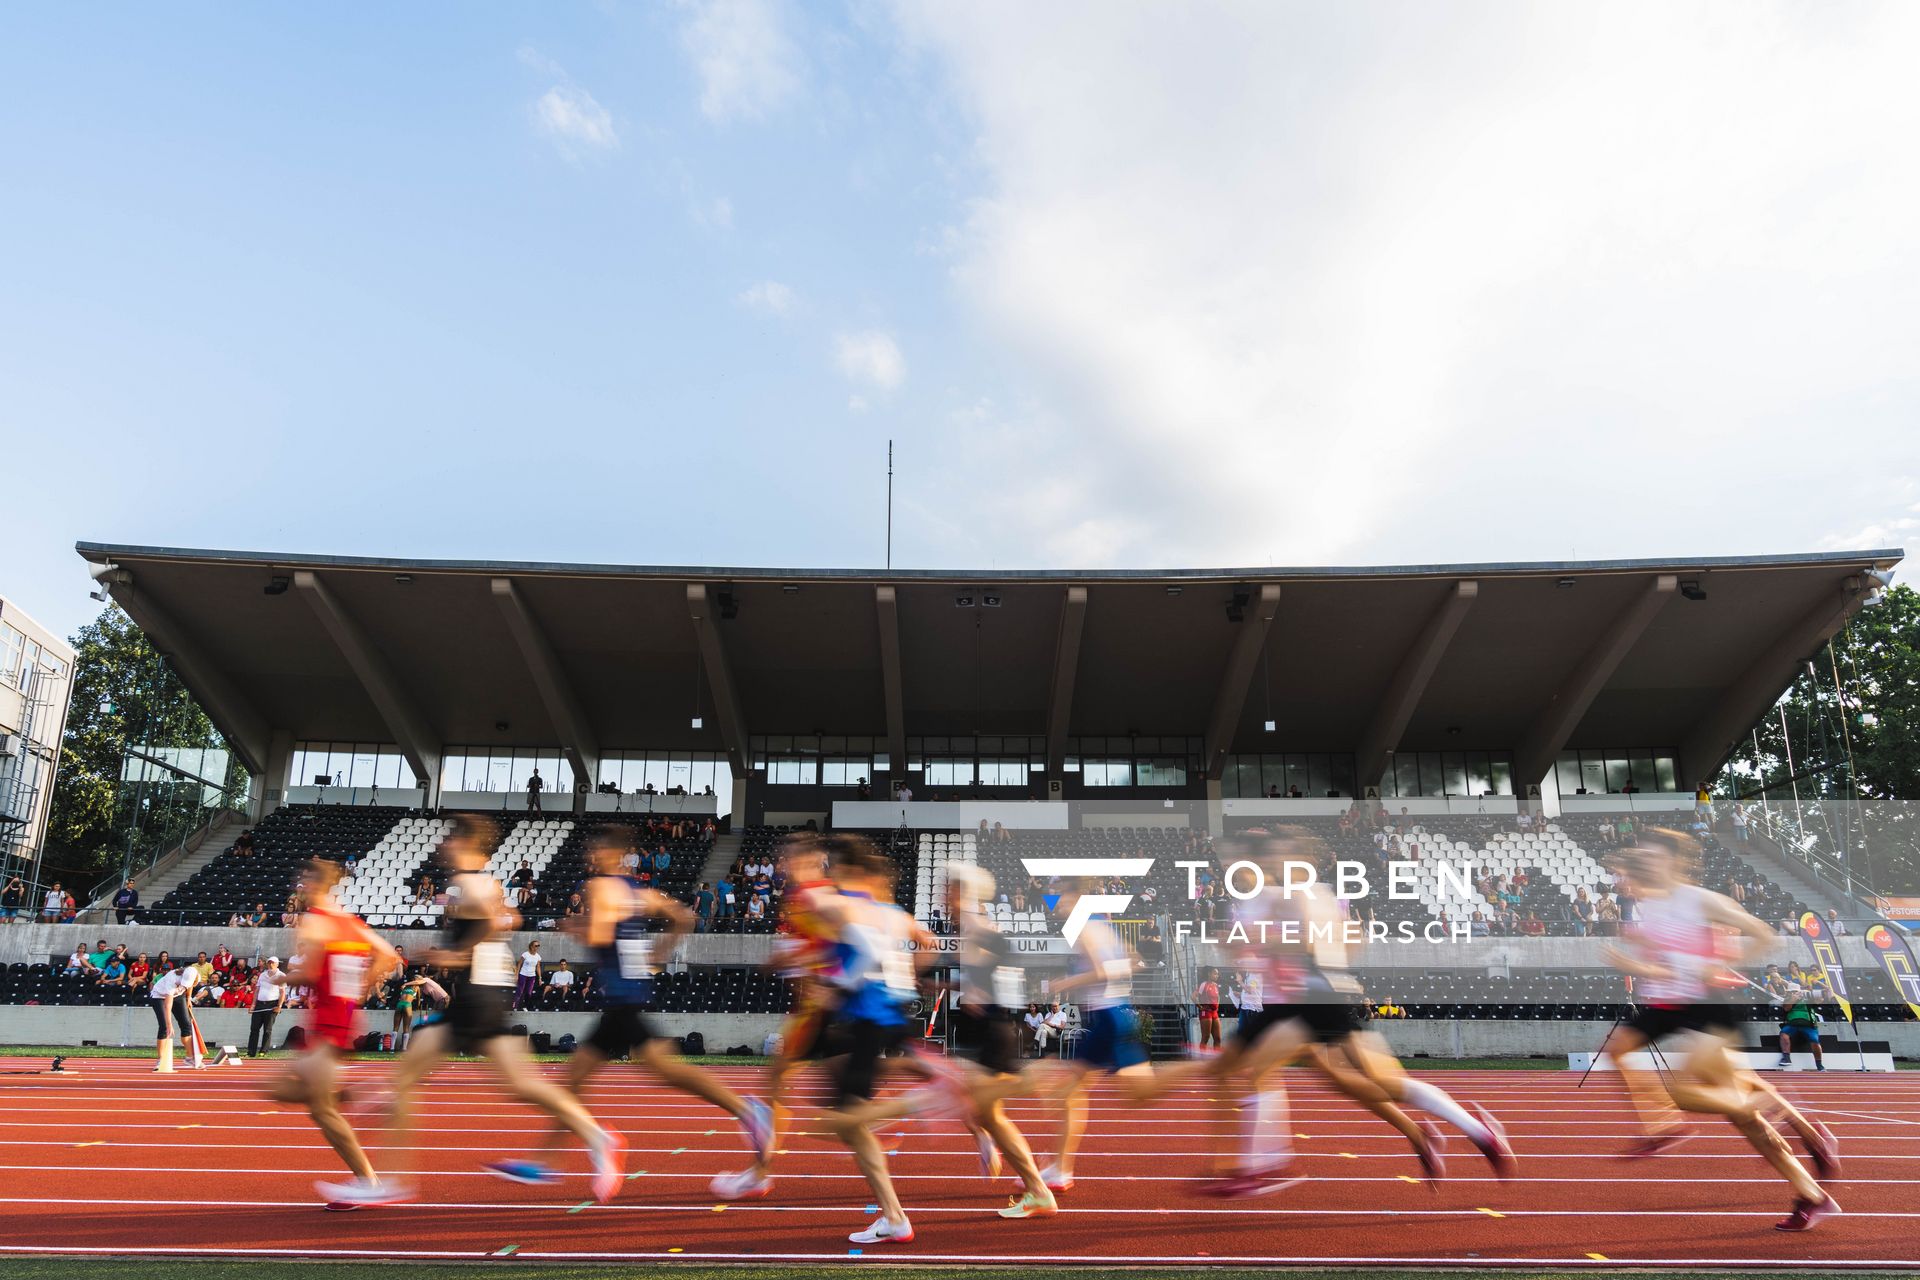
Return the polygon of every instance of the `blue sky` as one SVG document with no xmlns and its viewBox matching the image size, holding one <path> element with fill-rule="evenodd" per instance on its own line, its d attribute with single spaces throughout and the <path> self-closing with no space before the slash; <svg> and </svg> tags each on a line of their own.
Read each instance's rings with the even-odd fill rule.
<svg viewBox="0 0 1920 1280">
<path fill-rule="evenodd" d="M 1770 551 L 1901 543 L 1920 527 L 1918 178 L 1892 159 L 1920 132 L 1920 7 L 1667 4 L 1583 10 L 1494 5 L 1117 6 L 612 0 L 576 5 L 9 7 L 0 18 L 0 253 L 0 478 L 13 519 L 0 548 L 0 590 L 61 632 L 89 616 L 75 538 L 304 551 L 654 563 L 872 565 L 882 558 L 885 441 L 899 441 L 895 563 L 917 566 L 1372 563 Z"/>
</svg>

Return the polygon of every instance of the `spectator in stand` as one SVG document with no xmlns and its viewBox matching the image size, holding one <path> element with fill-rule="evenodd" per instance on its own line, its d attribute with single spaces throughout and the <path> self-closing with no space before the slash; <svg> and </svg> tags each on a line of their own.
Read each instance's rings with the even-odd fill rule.
<svg viewBox="0 0 1920 1280">
<path fill-rule="evenodd" d="M 1849 931 L 1845 923 L 1838 916 L 1836 909 L 1829 908 L 1826 913 L 1826 920 L 1831 935 L 1835 937 L 1847 936 Z"/>
<path fill-rule="evenodd" d="M 1575 931 L 1577 936 L 1587 936 L 1592 932 L 1597 916 L 1597 909 L 1590 897 L 1586 888 L 1582 887 L 1577 890 L 1573 909 Z"/>
<path fill-rule="evenodd" d="M 246 927 L 253 928 L 263 928 L 268 924 L 269 916 L 264 903 L 256 903 L 253 909 L 245 918 Z"/>
<path fill-rule="evenodd" d="M 569 962 L 564 958 L 557 963 L 542 989 L 542 996 L 564 1001 L 574 988 L 577 975 L 571 970 Z"/>
<path fill-rule="evenodd" d="M 0 893 L 0 919 L 9 924 L 17 923 L 26 898 L 25 885 L 17 875 L 11 875 Z"/>
<path fill-rule="evenodd" d="M 235 957 L 228 947 L 223 943 L 218 948 L 212 957 L 210 962 L 215 974 L 223 979 L 229 976 L 236 963 Z"/>
<path fill-rule="evenodd" d="M 1030 1002 L 1027 1011 L 1022 1019 L 1025 1031 L 1025 1048 L 1029 1056 L 1037 1056 L 1041 1050 L 1042 1037 L 1044 1033 L 1045 1017 L 1038 1004 Z"/>
<path fill-rule="evenodd" d="M 132 990 L 143 991 L 151 980 L 152 968 L 147 953 L 140 953 L 128 967 L 128 975 L 126 985 Z"/>
<path fill-rule="evenodd" d="M 527 809 L 532 812 L 541 812 L 540 796 L 545 787 L 545 783 L 536 767 L 530 775 L 526 783 L 527 801 Z"/>
<path fill-rule="evenodd" d="M 1747 808 L 1743 803 L 1737 802 L 1733 805 L 1731 817 L 1734 837 L 1743 845 L 1749 844 L 1749 821 Z"/>
<path fill-rule="evenodd" d="M 540 985 L 542 976 L 542 959 L 539 953 L 539 941 L 528 943 L 528 949 L 521 954 L 516 989 L 511 1008 L 517 1010 L 526 1007 L 533 999 Z"/>
<path fill-rule="evenodd" d="M 221 1007 L 231 1009 L 249 1009 L 254 999 L 254 985 L 251 977 L 236 976 L 227 984 L 220 1001 Z"/>
<path fill-rule="evenodd" d="M 737 908 L 735 887 L 730 872 L 723 875 L 715 885 L 716 905 L 716 920 L 724 921 L 734 916 Z"/>
<path fill-rule="evenodd" d="M 128 966 L 120 955 L 116 954 L 109 957 L 105 966 L 99 972 L 95 983 L 100 986 L 127 986 Z"/>
<path fill-rule="evenodd" d="M 254 834 L 250 829 L 244 829 L 236 839 L 233 849 L 235 855 L 241 857 L 252 857 L 256 851 Z"/>
<path fill-rule="evenodd" d="M 127 880 L 115 894 L 112 901 L 117 923 L 122 926 L 128 925 L 132 916 L 139 906 L 139 895 L 131 880 Z"/>
<path fill-rule="evenodd" d="M 298 926 L 301 909 L 300 895 L 296 892 L 289 895 L 280 917 L 281 927 L 291 928 Z"/>
<path fill-rule="evenodd" d="M 44 900 L 43 916 L 47 923 L 57 922 L 61 917 L 64 909 L 65 895 L 62 885 L 56 881 L 46 893 Z"/>
<path fill-rule="evenodd" d="M 859 777 L 856 784 L 856 799 L 861 801 L 870 800 L 872 795 L 872 789 L 869 780 L 865 777 Z"/>
<path fill-rule="evenodd" d="M 754 893 L 748 899 L 745 917 L 749 923 L 759 923 L 766 919 L 769 901 L 767 897 Z"/>
<path fill-rule="evenodd" d="M 192 967 L 195 971 L 197 985 L 203 985 L 210 982 L 214 973 L 214 968 L 209 954 L 203 950 L 198 953 Z"/>
<path fill-rule="evenodd" d="M 705 882 L 700 882 L 694 897 L 694 904 L 696 919 L 696 932 L 706 932 L 710 929 L 714 910 L 715 898 L 712 888 Z"/>
<path fill-rule="evenodd" d="M 93 972 L 88 953 L 83 944 L 76 944 L 63 971 L 63 976 L 83 976 Z"/>
<path fill-rule="evenodd" d="M 512 892 L 511 901 L 516 908 L 523 908 L 530 904 L 535 880 L 534 872 L 529 861 L 522 860 L 508 879 L 508 886 Z"/>
</svg>

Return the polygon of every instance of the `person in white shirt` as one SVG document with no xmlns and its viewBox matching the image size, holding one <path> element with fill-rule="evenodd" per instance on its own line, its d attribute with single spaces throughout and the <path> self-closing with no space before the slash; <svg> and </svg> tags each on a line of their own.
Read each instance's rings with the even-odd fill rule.
<svg viewBox="0 0 1920 1280">
<path fill-rule="evenodd" d="M 268 957 L 265 968 L 257 974 L 248 1038 L 247 1057 L 256 1057 L 272 1048 L 273 1025 L 286 994 L 285 973 L 280 969 L 278 957 Z"/>
<path fill-rule="evenodd" d="M 198 971 L 192 963 L 183 961 L 174 969 L 162 975 L 151 984 L 149 993 L 157 1023 L 156 1062 L 155 1073 L 173 1073 L 173 1040 L 177 1034 L 191 1055 L 191 1067 L 196 1070 L 204 1067 L 204 1043 L 200 1037 L 192 1010 L 192 993 L 198 981 Z"/>
<path fill-rule="evenodd" d="M 576 975 L 570 968 L 568 960 L 562 959 L 548 978 L 543 989 L 543 993 L 556 993 L 564 998 L 575 984 Z"/>
<path fill-rule="evenodd" d="M 521 956 L 515 993 L 511 1008 L 518 1009 L 525 1007 L 535 996 L 541 980 L 541 960 L 538 942 L 532 942 Z"/>
</svg>

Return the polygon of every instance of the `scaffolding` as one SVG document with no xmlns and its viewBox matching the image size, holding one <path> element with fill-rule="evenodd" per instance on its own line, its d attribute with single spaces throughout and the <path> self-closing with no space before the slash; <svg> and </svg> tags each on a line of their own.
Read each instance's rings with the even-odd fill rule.
<svg viewBox="0 0 1920 1280">
<path fill-rule="evenodd" d="M 55 772 L 57 745 L 46 745 L 50 714 L 57 716 L 60 710 L 54 691 L 65 682 L 36 663 L 26 663 L 18 691 L 22 698 L 20 724 L 13 734 L 13 757 L 0 772 L 0 841 L 5 850 L 4 867 L 6 874 L 15 874 L 23 864 L 30 868 L 28 877 L 31 887 L 38 887 L 45 824 L 41 797 L 49 793 Z"/>
</svg>

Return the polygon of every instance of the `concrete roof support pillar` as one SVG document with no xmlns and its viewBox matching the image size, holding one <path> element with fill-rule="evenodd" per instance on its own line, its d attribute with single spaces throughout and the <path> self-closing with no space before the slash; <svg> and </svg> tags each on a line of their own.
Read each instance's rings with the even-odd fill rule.
<svg viewBox="0 0 1920 1280">
<path fill-rule="evenodd" d="M 597 783 L 599 750 L 582 705 L 565 675 L 544 629 L 510 578 L 492 578 L 491 592 L 525 661 L 574 773 L 577 797 L 591 791 Z"/>
<path fill-rule="evenodd" d="M 1221 678 L 1208 722 L 1204 741 L 1203 774 L 1207 779 L 1219 778 L 1254 675 L 1259 668 L 1268 632 L 1277 610 L 1281 592 L 1279 584 L 1268 583 L 1260 587 L 1253 613 L 1240 623 L 1240 631 Z"/>
<path fill-rule="evenodd" d="M 430 792 L 436 792 L 443 744 L 381 651 L 317 573 L 298 569 L 293 576 L 294 584 L 313 611 L 362 686 L 418 778 L 425 780 Z"/>
<path fill-rule="evenodd" d="M 1414 643 L 1403 657 L 1373 713 L 1356 752 L 1356 784 L 1361 795 L 1378 782 L 1463 618 L 1478 597 L 1478 581 L 1459 579 L 1431 615 Z"/>
<path fill-rule="evenodd" d="M 1797 668 L 1839 631 L 1862 606 L 1873 584 L 1858 576 L 1850 576 L 1837 583 L 1834 595 L 1814 606 L 1785 631 L 1722 694 L 1713 708 L 1701 721 L 1681 746 L 1679 783 L 1684 789 L 1710 780 L 1752 725 L 1765 715 L 1796 676 Z"/>
<path fill-rule="evenodd" d="M 1075 585 L 1068 587 L 1063 597 L 1050 690 L 1046 731 L 1046 777 L 1051 780 L 1063 779 L 1066 741 L 1069 731 L 1072 704 L 1088 600 L 1087 587 Z"/>
<path fill-rule="evenodd" d="M 734 778 L 740 780 L 749 777 L 749 742 L 722 641 L 716 625 L 717 618 L 705 584 L 689 583 L 686 588 L 688 608 L 706 679 Z"/>
<path fill-rule="evenodd" d="M 206 712 L 250 775 L 266 771 L 271 733 L 266 718 L 253 708 L 200 645 L 164 610 L 138 590 L 129 571 L 122 569 L 101 578 L 116 602 L 155 645 Z"/>
<path fill-rule="evenodd" d="M 1643 589 L 1595 641 L 1530 726 L 1515 752 L 1515 789 L 1522 795 L 1543 780 L 1593 701 L 1652 620 L 1673 597 L 1677 586 L 1677 575 L 1663 574 L 1649 578 Z"/>
<path fill-rule="evenodd" d="M 895 778 L 904 778 L 907 766 L 907 751 L 896 589 L 890 585 L 875 585 L 875 593 L 888 746 L 889 770 Z M 875 778 L 875 795 L 886 794 L 886 788 Z"/>
</svg>

